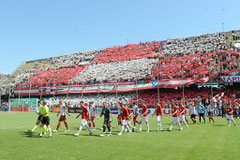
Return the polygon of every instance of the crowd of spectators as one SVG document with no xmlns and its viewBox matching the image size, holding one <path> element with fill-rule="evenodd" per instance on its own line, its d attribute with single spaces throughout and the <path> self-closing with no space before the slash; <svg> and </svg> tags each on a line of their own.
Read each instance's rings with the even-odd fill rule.
<svg viewBox="0 0 240 160">
<path fill-rule="evenodd" d="M 148 58 L 142 58 L 144 59 L 139 59 L 123 61 L 118 62 L 104 63 L 92 64 L 87 67 L 70 81 L 73 83 L 98 83 L 107 82 L 126 81 L 136 81 L 136 79 L 141 80 L 145 79 L 147 75 L 151 75 L 151 68 L 153 67 L 157 60 L 156 59 Z"/>
<path fill-rule="evenodd" d="M 17 85 L 20 84 L 24 84 L 29 81 L 29 78 L 35 74 L 36 70 L 34 69 L 24 72 L 22 72 L 17 76 L 14 78 L 13 83 Z"/>
<path fill-rule="evenodd" d="M 45 69 L 39 68 L 36 70 L 32 72 L 28 72 L 21 74 L 20 75 L 16 77 L 15 81 L 22 85 L 21 87 L 28 86 L 46 86 L 55 84 L 62 85 L 67 85 L 72 78 L 76 76 L 79 72 L 84 69 L 84 66 L 80 66 L 75 68 L 70 68 L 52 69 Z"/>
<path fill-rule="evenodd" d="M 186 55 L 182 54 L 177 54 L 166 57 L 163 56 L 159 57 L 159 61 L 156 64 L 152 69 L 152 77 L 156 79 L 158 78 L 161 79 L 183 78 L 202 77 L 215 77 L 219 75 L 235 75 L 239 74 L 239 70 L 240 66 L 239 67 L 240 61 L 239 56 L 240 52 L 232 51 L 213 51 L 215 52 L 204 53 L 198 52 L 191 54 Z"/>
<path fill-rule="evenodd" d="M 180 78 L 197 77 L 201 76 L 202 77 L 209 76 L 211 71 L 213 68 L 213 60 L 214 59 L 210 58 L 212 54 L 197 53 L 195 54 L 191 54 L 187 55 L 177 54 L 173 56 L 170 56 L 166 58 L 162 57 L 160 57 L 158 62 L 157 63 L 152 69 L 153 77 L 157 77 L 159 74 L 159 79 L 165 79 Z"/>
<path fill-rule="evenodd" d="M 136 44 L 128 44 L 124 46 L 116 46 L 107 48 L 102 50 L 94 60 L 93 62 L 96 63 L 103 63 L 116 62 L 129 60 L 146 58 L 149 57 L 155 57 L 160 53 L 162 42 L 160 41 L 154 41 L 150 42 L 147 42 L 143 43 L 143 42 Z"/>
<path fill-rule="evenodd" d="M 53 57 L 49 58 L 49 62 L 50 64 L 49 68 L 52 69 L 67 68 L 71 67 L 76 67 L 84 65 L 90 62 L 98 55 L 100 51 L 95 50 L 91 50 L 91 51 L 82 52 L 72 53 L 69 54 L 64 56 L 57 57 Z"/>
<path fill-rule="evenodd" d="M 197 51 L 202 52 L 212 52 L 216 50 L 218 50 L 227 49 L 229 46 L 226 41 L 226 37 L 225 37 L 224 33 L 217 33 L 213 34 L 210 34 L 187 38 L 169 39 L 164 42 L 161 51 L 164 54 L 193 54 Z"/>
<path fill-rule="evenodd" d="M 152 90 L 142 91 L 138 94 L 141 95 L 136 99 L 137 98 L 130 99 L 129 103 L 145 101 L 148 106 L 153 107 L 158 101 L 159 100 L 161 104 L 162 103 L 167 105 L 172 103 L 173 102 L 177 103 L 182 102 L 183 102 L 183 96 L 185 102 L 190 102 L 206 100 L 210 100 L 212 99 L 212 95 L 213 93 L 213 97 L 218 94 L 220 95 L 224 93 L 223 99 L 223 103 L 225 100 L 226 102 L 231 100 L 236 101 L 234 100 L 239 100 L 239 97 L 236 97 L 236 94 L 240 94 L 240 90 L 239 92 L 240 87 L 232 86 L 233 87 L 224 88 L 218 87 L 220 88 L 213 88 L 212 91 L 214 92 L 211 92 L 211 87 L 200 87 L 202 88 L 195 87 L 191 87 L 189 88 L 185 87 L 184 91 L 184 93 L 182 88 L 174 89 L 160 89 L 159 94 L 158 94 L 157 90 Z"/>
</svg>

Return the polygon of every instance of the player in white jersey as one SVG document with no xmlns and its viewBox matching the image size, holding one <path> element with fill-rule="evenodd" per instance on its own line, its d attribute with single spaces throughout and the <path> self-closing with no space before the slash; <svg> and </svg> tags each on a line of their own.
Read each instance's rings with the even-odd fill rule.
<svg viewBox="0 0 240 160">
<path fill-rule="evenodd" d="M 95 105 L 94 107 L 93 102 L 89 102 L 90 118 L 90 121 L 89 126 L 91 129 L 91 122 L 93 125 L 93 130 L 96 130 L 95 125 L 95 124 L 94 120 L 96 115 L 95 110 Z"/>
<path fill-rule="evenodd" d="M 213 123 L 215 123 L 214 119 L 213 118 L 213 114 L 214 106 L 213 108 L 212 104 L 209 103 L 207 107 L 207 110 L 209 119 L 209 123 L 210 123 L 212 119 Z"/>
<path fill-rule="evenodd" d="M 134 101 L 133 104 L 133 117 L 134 115 L 133 119 L 134 125 L 132 132 L 134 132 L 134 130 L 136 127 L 136 123 L 141 124 L 139 123 L 141 122 L 137 121 L 138 113 L 138 107 Z"/>
<path fill-rule="evenodd" d="M 197 113 L 196 108 L 194 105 L 194 102 L 190 103 L 190 106 L 191 118 L 193 122 L 193 124 L 196 124 L 196 117 Z"/>
<path fill-rule="evenodd" d="M 69 132 L 69 129 L 68 124 L 66 120 L 66 115 L 70 116 L 70 115 L 67 110 L 66 104 L 64 103 L 62 99 L 60 99 L 59 102 L 60 106 L 60 110 L 58 114 L 57 113 L 57 117 L 60 113 L 62 115 L 60 116 L 58 124 L 56 130 L 52 131 L 54 132 L 58 132 L 58 130 L 61 124 L 61 122 L 65 122 L 64 123 L 67 129 L 65 132 Z"/>
<path fill-rule="evenodd" d="M 186 121 L 186 116 L 187 112 L 186 108 L 182 102 L 179 104 L 179 112 L 180 116 L 179 117 L 181 125 L 184 124 L 185 124 L 186 128 L 190 128 L 189 127 Z"/>
</svg>

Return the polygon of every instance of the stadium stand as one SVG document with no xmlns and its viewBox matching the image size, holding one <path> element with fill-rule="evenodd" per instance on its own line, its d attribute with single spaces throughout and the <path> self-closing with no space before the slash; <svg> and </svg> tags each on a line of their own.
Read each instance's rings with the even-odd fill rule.
<svg viewBox="0 0 240 160">
<path fill-rule="evenodd" d="M 0 82 L 0 86 L 7 85 L 11 83 L 13 81 L 11 80 L 9 75 L 5 75 L 1 74 Z"/>
<path fill-rule="evenodd" d="M 41 72 L 33 74 L 31 73 L 32 79 L 39 79 L 32 84 L 36 85 L 39 80 L 43 80 L 42 84 L 49 83 L 65 84 L 69 82 L 74 84 L 89 83 L 111 82 L 116 81 L 127 81 L 142 80 L 157 79 L 158 74 L 160 79 L 182 78 L 193 77 L 201 77 L 223 75 L 234 75 L 238 74 L 239 62 L 239 51 L 233 46 L 238 32 L 234 31 L 227 33 L 220 33 L 208 34 L 189 38 L 169 39 L 165 41 L 156 41 L 134 44 L 128 44 L 125 46 L 116 46 L 97 51 L 95 50 L 91 51 L 74 53 L 59 57 L 51 58 L 50 57 L 42 68 L 51 69 L 58 69 L 61 73 L 63 68 L 76 67 L 88 64 L 86 68 L 82 70 L 77 70 L 76 76 L 72 76 L 70 73 L 67 79 L 68 74 L 64 74 L 65 76 L 64 81 L 57 80 L 53 81 L 52 79 L 57 79 L 58 75 L 52 74 L 58 72 L 55 70 L 48 71 L 50 76 L 44 76 L 45 72 Z M 15 80 L 14 84 L 30 85 L 24 81 L 26 81 L 26 75 L 29 76 L 29 73 L 23 72 Z"/>
<path fill-rule="evenodd" d="M 7 75 L 1 74 L 0 74 L 0 82 L 7 77 L 5 76 Z"/>
<path fill-rule="evenodd" d="M 39 60 L 24 62 L 11 74 L 11 77 L 15 77 L 14 78 L 20 74 L 26 72 L 30 70 L 32 70 L 36 69 L 40 67 L 42 68 L 46 68 L 48 65 L 48 59 L 41 59 Z"/>
<path fill-rule="evenodd" d="M 124 46 L 116 46 L 110 47 L 100 50 L 95 50 L 83 52 L 70 53 L 68 55 L 33 61 L 24 62 L 12 73 L 11 78 L 5 78 L 4 84 L 12 82 L 15 87 L 19 87 L 40 86 L 62 85 L 73 84 L 89 84 L 115 82 L 129 82 L 159 80 L 183 79 L 188 78 L 208 77 L 210 79 L 228 75 L 232 76 L 239 75 L 239 71 L 240 51 L 236 44 L 240 44 L 240 31 L 232 31 L 228 32 L 209 34 L 186 38 L 170 39 L 163 41 L 142 42 L 137 44 L 128 44 Z M 145 99 L 149 105 L 152 101 L 156 101 L 156 91 L 150 92 L 141 91 L 139 99 Z M 206 99 L 206 93 L 210 90 L 204 90 L 200 92 L 194 92 L 189 89 L 186 95 L 190 100 L 195 98 L 195 93 Z M 167 93 L 163 92 L 160 97 L 163 98 Z M 175 95 L 175 100 L 180 95 L 180 93 Z M 233 95 L 226 94 L 230 99 Z M 179 90 L 173 90 L 175 93 Z M 131 103 L 134 99 L 132 97 Z"/>
</svg>

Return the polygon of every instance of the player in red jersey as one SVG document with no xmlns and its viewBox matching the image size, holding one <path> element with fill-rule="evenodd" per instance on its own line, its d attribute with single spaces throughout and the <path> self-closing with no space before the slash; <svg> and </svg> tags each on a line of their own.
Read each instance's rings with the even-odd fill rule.
<svg viewBox="0 0 240 160">
<path fill-rule="evenodd" d="M 182 130 L 182 127 L 179 120 L 179 109 L 176 104 L 173 103 L 172 106 L 173 106 L 172 109 L 172 120 L 169 130 L 170 132 L 172 130 L 173 124 L 175 121 L 179 126 L 179 131 Z"/>
<path fill-rule="evenodd" d="M 185 124 L 188 129 L 189 127 L 185 120 L 186 120 L 186 112 L 187 114 L 186 108 L 181 102 L 180 105 L 179 109 L 180 119 L 179 117 L 181 125 L 184 123 Z"/>
<path fill-rule="evenodd" d="M 233 118 L 233 109 L 232 104 L 228 103 L 230 104 L 225 104 L 227 105 L 224 109 L 226 114 L 226 118 L 228 123 L 229 128 L 231 126 L 230 119 L 233 123 L 235 127 L 236 125 L 236 124 Z"/>
<path fill-rule="evenodd" d="M 82 100 L 80 103 L 81 109 L 81 113 L 79 113 L 79 115 L 75 118 L 78 118 L 81 114 L 82 118 L 79 130 L 77 134 L 73 134 L 76 136 L 80 136 L 79 135 L 81 131 L 83 126 L 87 126 L 85 127 L 89 130 L 89 134 L 92 135 L 92 133 L 91 129 L 88 125 L 89 110 L 88 109 L 84 104 Z"/>
<path fill-rule="evenodd" d="M 148 134 L 149 130 L 148 115 L 147 111 L 148 112 L 147 106 L 143 100 L 142 102 L 142 110 L 141 114 L 139 128 L 140 126 L 138 133 L 142 132 L 142 122 L 145 122 L 147 127 L 147 131 L 146 131 Z"/>
<path fill-rule="evenodd" d="M 118 104 L 115 106 L 115 110 L 116 108 L 118 112 L 118 118 L 117 116 L 118 122 L 118 128 L 121 128 L 122 124 L 121 114 L 121 110 Z"/>
<path fill-rule="evenodd" d="M 127 109 L 129 117 L 128 115 L 127 120 L 127 125 L 133 130 L 134 129 L 132 125 L 131 126 L 132 114 L 130 107 L 129 109 L 127 104 L 125 104 L 125 108 Z"/>
<path fill-rule="evenodd" d="M 158 133 L 160 128 L 160 131 L 163 131 L 161 123 L 161 119 L 163 111 L 162 110 L 162 105 L 161 107 L 160 103 L 157 103 L 157 105 L 155 105 L 155 110 L 152 116 L 153 117 L 156 113 L 156 119 L 157 127 L 157 131 Z"/>
<path fill-rule="evenodd" d="M 129 116 L 128 111 L 121 102 L 120 104 L 119 102 L 119 106 L 121 110 L 122 123 L 121 130 L 118 134 L 118 135 L 122 135 L 122 133 L 124 129 L 125 126 L 128 130 L 130 135 L 131 133 L 131 131 L 127 124 L 127 117 Z"/>
</svg>

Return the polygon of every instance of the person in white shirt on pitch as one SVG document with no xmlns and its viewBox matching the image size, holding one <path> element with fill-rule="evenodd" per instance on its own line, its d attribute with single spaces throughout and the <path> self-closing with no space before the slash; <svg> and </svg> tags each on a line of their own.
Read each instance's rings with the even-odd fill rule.
<svg viewBox="0 0 240 160">
<path fill-rule="evenodd" d="M 64 103 L 62 99 L 59 100 L 60 107 L 60 111 L 57 115 L 57 117 L 60 113 L 62 115 L 60 116 L 58 124 L 56 130 L 52 131 L 54 132 L 58 132 L 58 130 L 61 124 L 61 122 L 65 122 L 64 123 L 67 129 L 65 132 L 69 132 L 69 129 L 68 124 L 66 120 L 66 115 L 70 116 L 70 115 L 67 110 L 66 104 Z"/>
<path fill-rule="evenodd" d="M 93 130 L 96 130 L 95 125 L 95 124 L 94 120 L 96 115 L 95 110 L 95 106 L 94 108 L 93 102 L 89 102 L 90 118 L 90 121 L 89 126 L 91 129 L 91 122 L 93 125 Z"/>
</svg>

